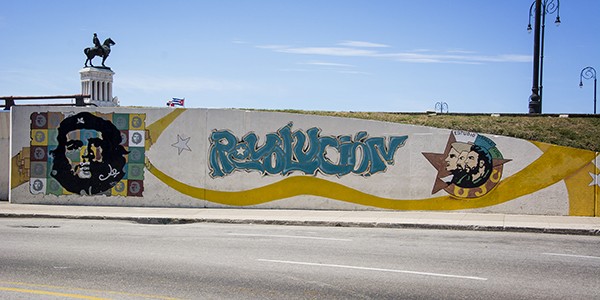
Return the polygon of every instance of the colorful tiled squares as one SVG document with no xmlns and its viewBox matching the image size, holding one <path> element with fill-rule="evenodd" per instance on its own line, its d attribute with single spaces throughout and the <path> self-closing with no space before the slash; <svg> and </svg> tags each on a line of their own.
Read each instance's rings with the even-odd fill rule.
<svg viewBox="0 0 600 300">
<path fill-rule="evenodd" d="M 29 150 L 30 168 L 30 193 L 35 194 L 57 195 L 82 194 L 116 196 L 141 197 L 143 192 L 146 130 L 145 126 L 146 114 L 83 112 L 78 113 L 74 112 L 63 113 L 57 112 L 37 112 L 30 115 L 30 146 Z M 115 134 L 121 135 L 115 140 L 120 141 L 120 145 L 114 146 Z M 59 128 L 63 133 L 64 137 L 59 137 Z"/>
</svg>

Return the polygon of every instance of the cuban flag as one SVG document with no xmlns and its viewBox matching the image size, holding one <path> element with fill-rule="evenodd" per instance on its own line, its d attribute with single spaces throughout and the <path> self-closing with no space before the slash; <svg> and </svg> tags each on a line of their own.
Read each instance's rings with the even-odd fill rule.
<svg viewBox="0 0 600 300">
<path fill-rule="evenodd" d="M 185 98 L 171 98 L 173 99 L 167 102 L 167 106 L 173 107 L 176 106 L 184 106 L 184 104 Z"/>
</svg>

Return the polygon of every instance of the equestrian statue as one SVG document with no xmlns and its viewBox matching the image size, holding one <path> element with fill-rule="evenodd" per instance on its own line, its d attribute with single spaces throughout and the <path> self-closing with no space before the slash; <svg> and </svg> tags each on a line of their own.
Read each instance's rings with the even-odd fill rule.
<svg viewBox="0 0 600 300">
<path fill-rule="evenodd" d="M 102 57 L 102 67 L 107 68 L 104 63 L 111 51 L 111 46 L 115 45 L 115 42 L 110 38 L 106 39 L 103 44 L 100 44 L 99 40 L 96 33 L 94 33 L 93 38 L 94 47 L 88 47 L 83 50 L 87 58 L 85 62 L 85 67 L 88 67 L 88 61 L 93 68 L 92 59 L 97 56 Z"/>
</svg>

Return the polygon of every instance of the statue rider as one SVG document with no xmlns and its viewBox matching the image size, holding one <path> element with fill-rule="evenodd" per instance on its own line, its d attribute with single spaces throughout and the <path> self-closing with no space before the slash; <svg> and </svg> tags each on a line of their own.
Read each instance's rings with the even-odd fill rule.
<svg viewBox="0 0 600 300">
<path fill-rule="evenodd" d="M 99 39 L 98 38 L 96 33 L 94 33 L 93 36 L 93 42 L 95 46 L 102 54 L 101 56 L 104 56 L 105 52 L 104 49 L 100 43 Z"/>
</svg>

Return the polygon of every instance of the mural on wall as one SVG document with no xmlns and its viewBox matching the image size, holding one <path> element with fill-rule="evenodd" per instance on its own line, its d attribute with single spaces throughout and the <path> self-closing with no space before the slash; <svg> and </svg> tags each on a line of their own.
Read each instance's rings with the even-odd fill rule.
<svg viewBox="0 0 600 300">
<path fill-rule="evenodd" d="M 166 185 L 180 193 L 191 197 L 225 205 L 240 206 L 256 205 L 297 196 L 311 195 L 366 206 L 399 210 L 460 210 L 493 206 L 528 195 L 549 187 L 560 181 L 564 180 L 569 191 L 570 205 L 570 215 L 593 215 L 594 205 L 588 195 L 594 192 L 594 187 L 589 185 L 589 175 L 581 170 L 593 169 L 598 172 L 593 163 L 597 153 L 589 151 L 521 140 L 517 142 L 531 144 L 541 151 L 540 157 L 508 178 L 502 178 L 502 167 L 515 158 L 505 159 L 492 140 L 480 134 L 457 131 L 452 131 L 448 139 L 447 145 L 442 153 L 423 152 L 423 159 L 437 170 L 434 187 L 431 193 L 437 195 L 429 198 L 416 199 L 412 198 L 406 199 L 394 198 L 393 195 L 381 196 L 366 193 L 360 190 L 332 181 L 314 176 L 297 176 L 283 177 L 280 181 L 249 189 L 228 191 L 211 189 L 187 184 L 157 168 L 151 161 L 147 161 L 147 170 Z M 221 161 L 232 164 L 232 170 L 240 170 L 235 168 L 236 157 L 235 146 L 253 139 L 251 132 L 239 140 L 227 130 L 219 130 L 209 136 L 212 146 L 209 156 L 219 155 L 212 163 L 214 170 L 220 170 L 223 174 Z M 149 131 L 154 141 L 184 110 L 176 110 L 149 126 Z M 462 167 L 458 167 L 458 158 L 463 152 L 472 150 L 484 159 L 483 163 L 474 154 L 468 167 L 464 161 Z M 311 140 L 309 130 L 301 134 L 309 137 L 298 144 L 302 138 L 294 140 L 297 146 Z M 307 146 L 303 147 L 304 155 L 311 149 Z M 474 144 L 485 150 L 478 153 Z M 450 155 L 453 148 L 459 155 Z M 245 152 L 250 150 L 243 146 L 239 148 Z M 456 168 L 452 165 L 456 157 Z M 438 195 L 444 189 L 445 195 Z M 462 169 L 466 176 L 457 170 Z M 479 169 L 474 167 L 481 163 Z M 216 145 L 217 141 L 223 145 Z M 279 136 L 280 131 L 274 134 Z M 491 168 L 489 162 L 491 156 Z"/>
<path fill-rule="evenodd" d="M 321 136 L 321 129 L 313 127 L 304 132 L 300 130 L 292 131 L 292 122 L 275 132 L 266 134 L 266 139 L 263 145 L 259 146 L 258 136 L 251 131 L 238 140 L 234 134 L 227 130 L 214 130 L 210 136 L 209 165 L 211 177 L 222 177 L 239 170 L 250 171 L 257 171 L 265 175 L 288 175 L 294 171 L 298 171 L 308 175 L 314 175 L 318 172 L 327 175 L 335 175 L 340 177 L 351 173 L 366 176 L 385 171 L 388 165 L 393 165 L 395 152 L 406 143 L 408 136 L 391 136 L 386 144 L 385 137 L 369 137 L 367 132 L 361 131 L 352 136 L 348 135 L 332 136 Z"/>
<path fill-rule="evenodd" d="M 145 151 L 145 114 L 94 114 L 87 112 L 64 114 L 56 112 L 31 113 L 31 122 L 30 193 L 35 194 L 44 194 L 63 195 L 67 194 L 100 195 L 142 196 L 143 188 Z"/>
<path fill-rule="evenodd" d="M 598 153 L 590 151 L 504 137 L 485 136 L 477 133 L 397 125 L 393 135 L 379 136 L 358 130 L 337 135 L 323 134 L 320 126 L 294 129 L 291 120 L 310 120 L 309 124 L 321 124 L 319 119 L 302 116 L 279 115 L 275 126 L 261 125 L 255 129 L 266 133 L 263 137 L 250 130 L 235 134 L 227 129 L 225 121 L 208 124 L 207 118 L 198 118 L 197 114 L 206 111 L 182 109 L 136 113 L 118 113 L 138 110 L 119 109 L 109 113 L 91 112 L 37 112 L 33 108 L 16 108 L 13 112 L 13 127 L 22 130 L 12 149 L 11 202 L 58 203 L 57 198 L 45 195 L 124 196 L 145 197 L 141 202 L 112 198 L 110 203 L 121 205 L 171 205 L 158 195 L 165 195 L 194 207 L 194 199 L 230 206 L 255 206 L 288 199 L 299 202 L 276 202 L 272 207 L 302 204 L 311 208 L 325 208 L 322 201 L 311 202 L 314 198 L 345 202 L 360 206 L 399 210 L 434 210 L 441 211 L 485 208 L 491 212 L 495 209 L 514 209 L 509 205 L 498 205 L 515 200 L 515 214 L 525 207 L 534 207 L 526 213 L 536 213 L 551 193 L 557 206 L 553 213 L 583 216 L 600 215 L 600 170 L 597 165 Z M 189 166 L 191 162 L 200 164 L 204 170 L 198 170 L 193 177 L 183 176 L 180 168 Z M 359 121 L 339 120 L 327 121 L 329 131 L 348 122 L 355 128 Z M 244 118 L 254 125 L 253 117 L 264 118 L 263 114 L 244 112 Z M 529 152 L 525 159 L 517 154 L 521 150 Z M 74 199 L 70 196 L 60 200 L 68 203 Z M 154 121 L 146 125 L 146 114 Z M 85 196 L 78 203 L 88 203 Z M 206 202 L 198 202 L 198 206 L 207 206 Z"/>
<path fill-rule="evenodd" d="M 432 191 L 432 195 L 443 189 L 451 195 L 462 198 L 474 198 L 482 196 L 489 192 L 500 182 L 502 175 L 503 165 L 511 160 L 509 159 L 504 159 L 493 141 L 487 137 L 476 133 L 461 131 L 453 131 L 450 135 L 444 153 L 422 153 L 436 169 L 438 173 Z"/>
</svg>

